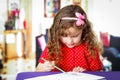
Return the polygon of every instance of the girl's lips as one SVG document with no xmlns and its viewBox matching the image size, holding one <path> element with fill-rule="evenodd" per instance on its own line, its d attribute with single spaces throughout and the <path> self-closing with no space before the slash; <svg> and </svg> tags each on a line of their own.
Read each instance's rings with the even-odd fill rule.
<svg viewBox="0 0 120 80">
<path fill-rule="evenodd" d="M 74 44 L 67 44 L 68 47 L 74 47 Z"/>
<path fill-rule="evenodd" d="M 72 45 L 67 45 L 70 46 L 74 46 Z"/>
<path fill-rule="evenodd" d="M 75 44 L 66 44 L 69 46 L 73 46 Z"/>
</svg>

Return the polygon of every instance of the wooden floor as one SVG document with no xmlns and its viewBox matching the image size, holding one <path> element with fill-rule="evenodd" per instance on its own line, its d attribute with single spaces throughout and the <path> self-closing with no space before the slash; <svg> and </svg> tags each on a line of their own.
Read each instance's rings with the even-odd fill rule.
<svg viewBox="0 0 120 80">
<path fill-rule="evenodd" d="M 1 71 L 1 75 L 0 75 L 2 78 L 2 80 L 16 80 L 16 77 L 19 72 L 21 72 L 34 71 L 35 69 L 35 59 L 33 58 L 29 59 L 21 58 L 14 58 L 16 59 L 11 59 L 4 63 L 3 64 L 4 66 L 2 70 Z"/>
</svg>

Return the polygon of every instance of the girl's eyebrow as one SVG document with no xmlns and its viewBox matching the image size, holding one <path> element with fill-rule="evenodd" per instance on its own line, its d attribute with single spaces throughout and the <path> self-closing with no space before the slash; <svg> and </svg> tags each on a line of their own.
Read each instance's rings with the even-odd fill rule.
<svg viewBox="0 0 120 80">
<path fill-rule="evenodd" d="M 72 37 L 73 36 L 77 36 L 81 33 L 75 33 L 77 34 L 72 34 L 68 35 Z"/>
<path fill-rule="evenodd" d="M 82 32 L 78 32 L 74 34 L 71 35 L 78 35 Z"/>
</svg>

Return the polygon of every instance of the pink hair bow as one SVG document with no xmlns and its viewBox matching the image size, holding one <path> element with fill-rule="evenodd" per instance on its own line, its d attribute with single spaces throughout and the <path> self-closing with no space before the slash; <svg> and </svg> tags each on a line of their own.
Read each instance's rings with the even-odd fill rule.
<svg viewBox="0 0 120 80">
<path fill-rule="evenodd" d="M 63 17 L 62 20 L 76 20 L 76 24 L 77 26 L 84 25 L 85 22 L 84 22 L 85 16 L 78 12 L 75 13 L 76 17 Z M 76 18 L 77 17 L 77 18 Z"/>
<path fill-rule="evenodd" d="M 78 17 L 77 18 L 76 24 L 77 26 L 84 25 L 84 22 L 85 16 L 80 13 L 77 12 L 74 14 Z"/>
</svg>

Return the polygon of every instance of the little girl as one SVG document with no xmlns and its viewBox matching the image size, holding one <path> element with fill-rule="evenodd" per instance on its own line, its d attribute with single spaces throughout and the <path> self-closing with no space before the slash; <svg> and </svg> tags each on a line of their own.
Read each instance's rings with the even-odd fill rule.
<svg viewBox="0 0 120 80">
<path fill-rule="evenodd" d="M 55 66 L 56 66 L 60 68 L 64 71 L 66 72 L 71 71 L 77 72 L 88 71 L 98 71 L 102 70 L 102 63 L 100 59 L 99 44 L 98 46 L 97 38 L 96 38 L 91 26 L 91 24 L 89 21 L 85 12 L 80 6 L 76 5 L 68 5 L 60 10 L 56 15 L 54 19 L 54 21 L 50 29 L 49 30 L 48 37 L 48 41 L 47 45 L 45 49 L 40 57 L 38 67 L 37 65 L 36 71 L 60 71 L 55 68 Z M 42 60 L 42 58 L 46 59 L 47 60 Z"/>
</svg>

